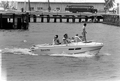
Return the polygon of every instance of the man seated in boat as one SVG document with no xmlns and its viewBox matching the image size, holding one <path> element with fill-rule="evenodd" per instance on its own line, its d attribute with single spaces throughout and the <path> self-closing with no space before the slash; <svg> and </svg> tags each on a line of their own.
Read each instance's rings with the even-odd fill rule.
<svg viewBox="0 0 120 81">
<path fill-rule="evenodd" d="M 57 36 L 56 34 L 53 40 L 53 45 L 57 45 L 61 44 L 58 38 L 58 34 Z"/>
<path fill-rule="evenodd" d="M 73 36 L 71 39 L 71 42 L 75 42 L 75 38 Z"/>
<path fill-rule="evenodd" d="M 82 42 L 82 40 L 78 35 L 77 33 L 76 36 L 74 38 L 75 42 Z"/>
<path fill-rule="evenodd" d="M 79 36 L 79 37 L 83 42 L 84 40 L 83 36 Z"/>
<path fill-rule="evenodd" d="M 70 39 L 67 34 L 64 34 L 63 39 L 63 44 L 66 44 L 71 43 Z"/>
</svg>

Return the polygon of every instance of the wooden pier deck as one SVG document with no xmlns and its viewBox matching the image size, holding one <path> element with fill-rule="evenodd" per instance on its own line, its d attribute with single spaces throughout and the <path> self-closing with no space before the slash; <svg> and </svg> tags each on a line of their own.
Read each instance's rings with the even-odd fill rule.
<svg viewBox="0 0 120 81">
<path fill-rule="evenodd" d="M 86 13 L 71 13 L 65 12 L 67 13 L 53 12 L 43 12 L 45 13 L 41 12 L 31 12 L 30 15 L 31 13 L 30 18 L 31 16 L 30 22 L 35 22 L 33 23 L 40 22 L 42 23 L 47 22 L 47 23 L 54 22 L 55 23 L 59 21 L 60 23 L 65 22 L 69 23 L 70 22 L 76 23 L 79 22 L 79 23 L 83 21 L 81 20 L 84 20 L 84 22 L 90 22 L 88 21 L 95 22 L 99 22 L 103 21 L 103 17 L 102 14 L 98 14 Z M 73 21 L 70 21 L 71 20 Z"/>
</svg>

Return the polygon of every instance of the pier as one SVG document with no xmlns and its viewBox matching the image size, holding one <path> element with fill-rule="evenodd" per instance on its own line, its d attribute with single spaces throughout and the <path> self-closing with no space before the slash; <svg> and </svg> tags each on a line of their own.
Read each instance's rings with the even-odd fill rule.
<svg viewBox="0 0 120 81">
<path fill-rule="evenodd" d="M 56 22 L 63 23 L 80 23 L 84 22 L 91 23 L 101 23 L 111 25 L 120 26 L 120 15 L 116 14 L 112 14 L 108 13 L 110 14 L 104 13 L 94 13 L 96 14 L 90 13 L 66 13 L 68 12 L 64 13 L 60 13 L 46 12 L 42 13 L 38 12 L 31 12 L 30 18 L 30 22 L 33 23 L 58 23 Z"/>
<path fill-rule="evenodd" d="M 38 12 L 31 12 L 27 13 L 23 12 L 20 12 L 16 13 L 0 13 L 0 29 L 21 29 L 25 30 L 29 29 L 29 23 L 58 23 L 56 22 L 61 23 L 81 23 L 85 22 L 90 23 L 100 23 L 107 24 L 111 25 L 120 26 L 120 16 L 115 14 L 104 14 L 106 13 L 102 14 L 98 13 L 94 14 L 86 13 L 88 14 L 84 13 L 60 13 L 46 12 L 42 13 Z"/>
<path fill-rule="evenodd" d="M 103 19 L 104 17 L 103 22 L 105 24 L 111 25 L 120 26 L 120 15 L 116 14 L 103 14 Z"/>
<path fill-rule="evenodd" d="M 29 13 L 15 13 L 17 12 L 13 13 L 8 12 L 10 13 L 6 12 L 3 12 L 5 13 L 0 13 L 0 29 L 20 29 L 27 30 L 29 25 L 29 18 L 28 20 L 29 16 Z"/>
</svg>

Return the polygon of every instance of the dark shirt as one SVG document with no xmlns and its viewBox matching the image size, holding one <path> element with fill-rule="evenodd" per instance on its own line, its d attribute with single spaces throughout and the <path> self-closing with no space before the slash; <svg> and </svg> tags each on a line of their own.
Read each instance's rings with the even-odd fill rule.
<svg viewBox="0 0 120 81">
<path fill-rule="evenodd" d="M 59 45 L 60 43 L 59 39 L 58 38 L 54 39 L 54 41 L 55 45 Z"/>
<path fill-rule="evenodd" d="M 63 43 L 66 44 L 71 43 L 69 38 L 63 38 Z"/>
</svg>

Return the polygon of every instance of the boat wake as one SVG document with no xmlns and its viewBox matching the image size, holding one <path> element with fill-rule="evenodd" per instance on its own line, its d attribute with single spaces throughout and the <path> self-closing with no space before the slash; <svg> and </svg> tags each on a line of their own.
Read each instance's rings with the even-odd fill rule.
<svg viewBox="0 0 120 81">
<path fill-rule="evenodd" d="M 50 54 L 50 56 L 56 56 L 56 57 L 60 56 L 63 57 L 61 56 L 70 57 L 92 57 L 96 55 L 92 55 L 87 52 L 85 53 L 80 54 L 82 53 L 79 54 Z"/>
<path fill-rule="evenodd" d="M 0 53 L 5 54 L 17 54 L 30 55 L 37 55 L 39 54 L 34 54 L 30 49 L 26 48 L 5 48 L 3 49 L 2 50 L 1 48 Z"/>
<path fill-rule="evenodd" d="M 39 55 L 37 54 L 36 54 L 29 49 L 27 48 L 3 48 L 5 49 L 0 49 L 0 53 L 5 54 L 18 54 L 21 55 L 19 54 L 28 55 Z M 60 54 L 49 54 L 49 56 L 57 56 L 55 57 L 59 56 L 64 57 L 62 56 L 69 57 L 93 57 L 95 55 L 88 53 L 90 52 L 85 52 L 87 53 L 84 53 L 80 54 L 82 53 L 78 54 L 68 54 L 64 53 Z M 45 54 L 39 54 L 42 55 L 47 55 Z"/>
<path fill-rule="evenodd" d="M 48 55 L 46 54 L 35 54 L 34 52 L 27 48 L 3 48 L 5 49 L 0 49 L 0 53 L 5 54 L 12 54 L 25 55 L 34 55 L 32 56 L 41 55 Z M 97 56 L 92 52 L 84 52 L 86 53 L 74 54 L 68 54 L 64 53 L 60 54 L 49 54 L 49 56 L 62 57 L 92 57 Z M 103 53 L 99 55 L 98 53 L 98 56 L 108 56 L 112 54 L 107 53 Z"/>
<path fill-rule="evenodd" d="M 70 54 L 72 55 L 68 54 L 50 54 L 50 56 L 61 57 L 79 57 L 77 58 L 82 57 L 80 58 L 84 57 L 82 58 L 86 57 L 91 58 L 91 57 L 102 56 L 110 56 L 112 54 L 106 53 L 102 54 L 98 55 L 100 54 L 96 55 L 92 55 L 87 52 L 86 53 L 78 54 Z"/>
<path fill-rule="evenodd" d="M 103 53 L 103 56 L 110 56 L 112 54 L 108 53 Z"/>
<path fill-rule="evenodd" d="M 27 48 L 6 48 L 1 50 L 0 49 L 0 53 L 5 54 L 17 54 L 30 55 L 39 55 L 37 54 L 36 54 L 29 49 Z M 62 56 L 71 57 L 93 57 L 95 55 L 90 54 L 87 52 L 85 53 L 80 54 L 82 53 L 79 54 L 64 54 L 66 53 L 60 54 L 51 54 L 48 56 L 57 56 L 55 57 L 59 56 L 64 57 Z M 47 55 L 45 54 L 39 54 L 42 55 Z"/>
</svg>

